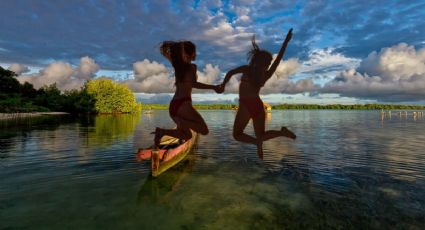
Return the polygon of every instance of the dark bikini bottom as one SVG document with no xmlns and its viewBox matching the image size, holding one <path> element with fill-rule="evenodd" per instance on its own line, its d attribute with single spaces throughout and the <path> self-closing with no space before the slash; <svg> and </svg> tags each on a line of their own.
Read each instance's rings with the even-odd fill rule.
<svg viewBox="0 0 425 230">
<path fill-rule="evenodd" d="M 258 116 L 259 115 L 264 113 L 264 110 L 263 103 L 259 97 L 254 97 L 252 98 L 239 98 L 239 103 L 247 108 L 248 111 L 252 118 L 254 118 Z"/>
<path fill-rule="evenodd" d="M 172 99 L 169 106 L 169 112 L 170 116 L 176 116 L 179 109 L 182 104 L 187 101 L 192 101 L 190 97 L 183 97 L 185 98 Z"/>
</svg>

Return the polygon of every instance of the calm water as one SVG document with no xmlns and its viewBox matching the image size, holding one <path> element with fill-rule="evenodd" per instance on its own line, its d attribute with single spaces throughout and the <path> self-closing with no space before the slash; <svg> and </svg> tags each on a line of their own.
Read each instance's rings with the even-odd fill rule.
<svg viewBox="0 0 425 230">
<path fill-rule="evenodd" d="M 296 141 L 280 138 L 264 143 L 264 161 L 258 160 L 254 146 L 238 143 L 231 136 L 235 111 L 200 111 L 210 127 L 210 135 L 200 137 L 197 147 L 185 161 L 156 179 L 150 177 L 149 162 L 136 163 L 134 155 L 138 148 L 149 146 L 153 142 L 151 132 L 155 126 L 173 127 L 167 111 L 155 111 L 151 114 L 86 117 L 54 117 L 27 119 L 17 127 L 3 124 L 0 131 L 0 229 L 79 229 L 83 228 L 112 229 L 316 229 L 343 229 L 425 229 L 425 120 L 420 118 L 394 116 L 381 120 L 377 111 L 273 111 L 267 122 L 268 129 L 278 129 L 282 125 L 287 126 L 299 136 Z M 247 131 L 253 133 L 251 124 Z"/>
</svg>

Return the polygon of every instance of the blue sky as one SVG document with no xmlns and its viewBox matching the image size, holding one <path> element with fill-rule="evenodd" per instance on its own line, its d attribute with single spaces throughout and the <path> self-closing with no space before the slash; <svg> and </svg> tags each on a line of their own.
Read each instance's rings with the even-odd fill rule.
<svg viewBox="0 0 425 230">
<path fill-rule="evenodd" d="M 42 1 L 4 0 L 0 3 L 2 13 L 0 17 L 0 65 L 18 72 L 20 81 L 29 81 L 37 87 L 56 82 L 62 90 L 80 87 L 85 80 L 102 76 L 109 76 L 128 85 L 142 101 L 167 103 L 172 95 L 174 82 L 170 65 L 158 52 L 158 44 L 165 40 L 192 40 L 197 46 L 197 60 L 199 80 L 213 84 L 218 83 L 229 69 L 246 63 L 246 54 L 249 50 L 251 36 L 255 33 L 259 46 L 276 54 L 289 28 L 295 29 L 293 39 L 290 43 L 279 71 L 264 88 L 260 94 L 271 103 L 367 103 L 372 102 L 425 104 L 425 1 L 254 1 L 250 0 L 228 1 L 59 1 Z M 237 97 L 237 79 L 230 83 L 226 95 L 218 95 L 208 92 L 197 91 L 194 100 L 200 102 L 233 102 Z"/>
</svg>

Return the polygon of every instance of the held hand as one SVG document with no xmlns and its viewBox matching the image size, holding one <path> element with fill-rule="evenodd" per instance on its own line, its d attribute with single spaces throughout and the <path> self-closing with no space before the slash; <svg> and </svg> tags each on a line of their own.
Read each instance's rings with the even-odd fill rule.
<svg viewBox="0 0 425 230">
<path fill-rule="evenodd" d="M 224 92 L 224 85 L 222 84 L 218 85 L 216 85 L 214 89 L 216 93 L 220 94 Z"/>
<path fill-rule="evenodd" d="M 220 84 L 219 87 L 222 94 L 225 90 L 225 84 Z"/>
<path fill-rule="evenodd" d="M 292 29 L 293 31 L 292 27 L 288 32 L 285 39 L 284 43 L 287 43 L 291 40 L 292 36 Z"/>
</svg>

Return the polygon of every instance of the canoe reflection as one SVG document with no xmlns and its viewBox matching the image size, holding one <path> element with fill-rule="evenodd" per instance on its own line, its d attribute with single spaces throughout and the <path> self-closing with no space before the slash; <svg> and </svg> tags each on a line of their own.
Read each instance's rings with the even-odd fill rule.
<svg viewBox="0 0 425 230">
<path fill-rule="evenodd" d="M 192 150 L 185 159 L 159 176 L 160 177 L 154 177 L 149 174 L 139 191 L 137 200 L 139 205 L 146 203 L 166 203 L 170 198 L 179 188 L 182 182 L 186 177 L 190 175 L 193 169 L 195 162 L 195 155 L 191 153 L 196 150 L 192 148 Z"/>
</svg>

